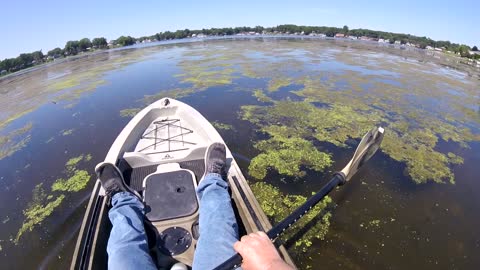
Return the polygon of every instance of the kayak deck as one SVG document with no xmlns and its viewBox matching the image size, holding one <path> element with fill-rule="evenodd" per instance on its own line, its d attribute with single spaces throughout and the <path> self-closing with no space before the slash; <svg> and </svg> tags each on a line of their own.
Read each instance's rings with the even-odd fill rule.
<svg viewBox="0 0 480 270">
<path fill-rule="evenodd" d="M 152 104 L 137 114 L 127 125 L 114 142 L 105 160 L 117 165 L 122 173 L 126 182 L 131 188 L 140 192 L 143 196 L 146 207 L 146 228 L 151 254 L 160 269 L 169 269 L 175 262 L 182 262 L 188 266 L 192 265 L 198 233 L 199 202 L 195 192 L 198 182 L 204 174 L 204 158 L 207 147 L 214 142 L 223 142 L 222 138 L 210 123 L 198 112 L 186 104 L 170 99 L 162 99 Z M 103 190 L 98 180 L 90 199 L 80 232 L 72 262 L 71 269 L 107 269 L 106 247 L 111 226 L 108 216 L 109 207 L 106 203 Z M 240 235 L 258 231 L 269 231 L 271 225 L 254 196 L 227 146 L 228 179 L 234 212 L 236 216 Z M 281 246 L 280 251 L 281 255 L 289 264 L 293 264 L 286 250 Z"/>
</svg>

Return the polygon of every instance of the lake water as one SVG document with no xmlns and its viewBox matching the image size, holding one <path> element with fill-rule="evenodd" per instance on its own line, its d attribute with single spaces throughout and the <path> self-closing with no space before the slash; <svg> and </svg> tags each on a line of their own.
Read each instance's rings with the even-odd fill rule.
<svg viewBox="0 0 480 270">
<path fill-rule="evenodd" d="M 318 149 L 331 155 L 334 165 L 323 171 L 316 171 L 308 166 L 299 167 L 307 173 L 301 177 L 280 175 L 270 168 L 264 180 L 248 177 L 251 182 L 265 181 L 287 194 L 308 196 L 325 184 L 334 171 L 342 168 L 353 153 L 358 135 L 352 124 L 362 127 L 383 124 L 397 145 L 386 142 L 384 151 L 377 153 L 368 165 L 346 185 L 333 192 L 332 197 L 336 205 L 332 211 L 329 230 L 324 240 L 315 239 L 305 253 L 289 247 L 300 269 L 478 269 L 480 265 L 480 199 L 478 195 L 480 168 L 479 74 L 467 73 L 436 64 L 436 59 L 410 57 L 407 53 L 389 53 L 393 49 L 359 43 L 327 40 L 271 39 L 239 39 L 170 44 L 105 52 L 52 65 L 24 74 L 0 79 L 0 262 L 1 269 L 65 269 L 69 266 L 76 239 L 94 180 L 93 167 L 104 158 L 112 142 L 136 110 L 163 96 L 175 97 L 191 105 L 216 125 L 247 176 L 250 161 L 262 152 L 253 144 L 268 137 L 254 121 L 245 116 L 243 105 L 272 106 L 282 101 L 288 104 L 311 104 L 322 113 L 326 112 L 339 129 L 320 124 L 307 138 Z M 75 165 L 75 170 L 86 170 L 90 176 L 86 185 L 73 190 L 53 188 L 56 179 L 72 177 L 72 172 L 66 164 L 70 159 L 84 155 Z M 337 138 L 329 137 L 324 140 L 314 135 L 322 129 L 338 134 L 347 129 L 348 136 L 336 143 Z M 352 120 L 340 118 L 336 105 L 358 117 Z M 263 101 L 258 93 L 267 96 Z"/>
</svg>

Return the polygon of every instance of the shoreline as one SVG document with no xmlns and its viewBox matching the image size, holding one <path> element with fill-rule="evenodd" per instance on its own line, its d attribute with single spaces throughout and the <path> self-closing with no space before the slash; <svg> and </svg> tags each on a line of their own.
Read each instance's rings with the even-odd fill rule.
<svg viewBox="0 0 480 270">
<path fill-rule="evenodd" d="M 377 48 L 386 49 L 388 53 L 403 57 L 412 57 L 422 62 L 426 60 L 445 67 L 454 69 L 461 72 L 466 72 L 471 78 L 475 75 L 480 80 L 480 60 L 475 66 L 475 60 L 469 64 L 469 60 L 456 55 L 452 55 L 447 53 L 402 45 L 381 43 L 376 41 L 364 40 L 354 40 L 347 38 L 326 37 L 288 34 L 276 35 L 261 35 L 231 35 L 219 36 L 195 37 L 157 41 L 146 43 L 140 43 L 127 46 L 110 48 L 103 50 L 98 50 L 77 55 L 61 58 L 52 62 L 45 63 L 2 76 L 0 76 L 0 83 L 6 79 L 29 73 L 30 72 L 62 63 L 109 52 L 124 50 L 145 48 L 157 46 L 209 41 L 224 40 L 239 40 L 262 39 L 287 39 L 310 40 L 317 40 L 343 42 L 352 44 L 365 45 Z M 411 55 L 404 55 L 404 52 L 409 52 Z M 456 67 L 455 64 L 461 64 Z"/>
</svg>

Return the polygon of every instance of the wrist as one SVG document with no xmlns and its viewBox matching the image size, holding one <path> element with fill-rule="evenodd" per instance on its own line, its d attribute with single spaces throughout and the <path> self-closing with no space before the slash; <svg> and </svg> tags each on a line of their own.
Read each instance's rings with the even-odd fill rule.
<svg viewBox="0 0 480 270">
<path fill-rule="evenodd" d="M 287 270 L 294 269 L 291 267 L 281 259 L 275 259 L 270 263 L 266 269 L 267 270 Z"/>
</svg>

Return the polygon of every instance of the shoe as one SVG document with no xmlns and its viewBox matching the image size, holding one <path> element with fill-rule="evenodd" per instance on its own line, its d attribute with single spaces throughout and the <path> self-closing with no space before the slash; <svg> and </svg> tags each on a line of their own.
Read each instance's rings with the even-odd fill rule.
<svg viewBox="0 0 480 270">
<path fill-rule="evenodd" d="M 141 202 L 142 200 L 140 194 L 134 190 L 129 187 L 125 182 L 122 174 L 118 168 L 114 165 L 106 162 L 102 162 L 97 165 L 95 169 L 95 172 L 102 185 L 109 200 L 117 193 L 122 192 L 128 192 L 138 197 Z"/>
<path fill-rule="evenodd" d="M 215 173 L 221 175 L 222 179 L 226 180 L 227 176 L 226 153 L 226 146 L 222 143 L 213 143 L 206 149 L 205 160 L 205 172 L 202 178 L 203 180 L 207 174 L 211 173 Z"/>
</svg>

